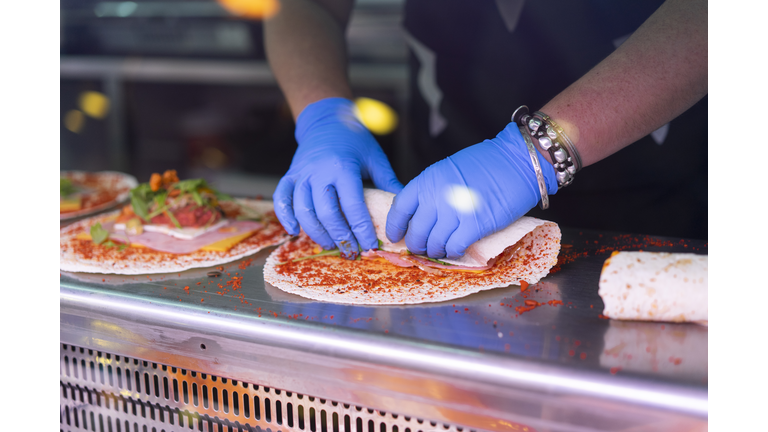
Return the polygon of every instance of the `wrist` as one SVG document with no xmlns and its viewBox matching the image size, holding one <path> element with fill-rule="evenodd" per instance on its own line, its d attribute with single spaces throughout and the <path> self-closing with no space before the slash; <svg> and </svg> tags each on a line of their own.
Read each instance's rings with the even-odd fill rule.
<svg viewBox="0 0 768 432">
<path fill-rule="evenodd" d="M 341 123 L 349 128 L 352 132 L 358 132 L 365 129 L 355 114 L 354 103 L 349 99 L 338 97 L 330 97 L 321 99 L 306 106 L 297 117 L 295 132 L 295 137 L 299 145 L 316 128 L 325 125 Z"/>
<path fill-rule="evenodd" d="M 512 115 L 513 122 L 519 125 L 521 131 L 531 143 L 535 140 L 542 153 L 549 153 L 549 160 L 554 169 L 559 189 L 572 183 L 576 174 L 582 167 L 580 156 L 573 143 L 560 126 L 556 123 L 545 113 L 538 111 L 530 113 L 527 106 L 522 105 Z"/>
</svg>

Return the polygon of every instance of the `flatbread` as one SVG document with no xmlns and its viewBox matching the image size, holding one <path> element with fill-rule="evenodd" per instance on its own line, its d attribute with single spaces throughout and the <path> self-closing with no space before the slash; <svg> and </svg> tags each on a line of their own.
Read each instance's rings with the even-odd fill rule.
<svg viewBox="0 0 768 432">
<path fill-rule="evenodd" d="M 291 260 L 319 252 L 320 247 L 304 233 L 276 249 L 267 259 L 264 269 L 265 281 L 285 291 L 307 298 L 338 303 L 359 304 L 410 304 L 443 301 L 463 297 L 479 291 L 526 282 L 532 285 L 542 279 L 556 263 L 560 247 L 561 232 L 556 223 L 525 217 L 503 230 L 481 240 L 493 248 L 475 249 L 486 251 L 472 258 L 473 262 L 485 262 L 501 254 L 498 260 L 489 270 L 481 272 L 459 271 L 443 271 L 444 276 L 432 274 L 415 267 L 399 267 L 382 259 L 368 260 L 348 260 L 331 256 L 292 262 Z M 387 237 L 379 233 L 394 195 L 383 191 L 377 191 L 372 195 L 366 190 L 366 201 L 379 237 L 382 241 Z M 383 249 L 394 251 L 401 247 L 385 242 Z M 487 259 L 488 251 L 498 249 L 499 253 Z"/>
<path fill-rule="evenodd" d="M 178 272 L 192 268 L 215 266 L 233 261 L 257 252 L 267 247 L 281 243 L 290 237 L 274 215 L 272 202 L 249 199 L 238 199 L 239 202 L 264 215 L 262 221 L 263 227 L 253 235 L 237 244 L 226 252 L 204 251 L 199 250 L 188 254 L 174 254 L 156 251 L 146 248 L 138 248 L 130 247 L 120 251 L 115 247 L 108 248 L 101 245 L 96 245 L 91 241 L 76 238 L 78 234 L 89 231 L 91 226 L 98 222 L 104 222 L 114 219 L 120 212 L 118 211 L 85 219 L 61 229 L 60 236 L 60 267 L 62 271 L 117 274 L 145 274 Z"/>
<path fill-rule="evenodd" d="M 137 178 L 124 173 L 112 171 L 93 172 L 75 171 L 60 171 L 60 177 L 69 179 L 77 186 L 88 188 L 88 192 L 83 195 L 83 207 L 77 210 L 60 212 L 60 221 L 68 220 L 83 216 L 97 213 L 119 204 L 127 200 L 131 189 L 138 185 Z"/>
<path fill-rule="evenodd" d="M 708 256 L 684 253 L 631 252 L 614 252 L 606 261 L 601 272 L 598 292 L 605 305 L 603 315 L 615 319 L 634 320 L 707 323 L 708 319 Z"/>
</svg>

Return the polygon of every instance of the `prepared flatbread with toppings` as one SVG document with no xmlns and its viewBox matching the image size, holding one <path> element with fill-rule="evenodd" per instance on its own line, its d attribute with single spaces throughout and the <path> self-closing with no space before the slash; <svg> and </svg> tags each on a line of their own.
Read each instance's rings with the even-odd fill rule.
<svg viewBox="0 0 768 432">
<path fill-rule="evenodd" d="M 285 291 L 308 298 L 339 303 L 366 304 L 401 304 L 443 301 L 462 297 L 478 291 L 520 283 L 535 284 L 557 263 L 561 233 L 556 223 L 524 217 L 504 229 L 473 244 L 461 260 L 436 260 L 408 253 L 403 242 L 395 244 L 388 242 L 384 233 L 386 217 L 394 195 L 380 190 L 365 190 L 365 199 L 380 241 L 380 249 L 363 252 L 358 260 L 347 260 L 340 257 L 338 251 L 324 251 L 304 233 L 294 240 L 284 243 L 269 256 L 264 268 L 264 277 L 268 283 Z"/>
<path fill-rule="evenodd" d="M 106 210 L 121 203 L 127 199 L 131 189 L 137 186 L 137 181 L 134 177 L 124 173 L 108 171 L 101 172 L 63 171 L 60 174 L 60 220 L 67 220 L 86 215 L 97 213 L 102 210 Z"/>
<path fill-rule="evenodd" d="M 251 199 L 234 199 L 218 192 L 201 179 L 179 181 L 174 171 L 168 171 L 163 175 L 153 175 L 151 182 L 142 184 L 131 190 L 131 203 L 121 210 L 83 220 L 62 229 L 60 241 L 60 270 L 99 273 L 138 274 L 176 272 L 191 268 L 213 266 L 233 261 L 273 245 L 279 244 L 289 237 L 275 216 L 271 202 Z"/>
</svg>

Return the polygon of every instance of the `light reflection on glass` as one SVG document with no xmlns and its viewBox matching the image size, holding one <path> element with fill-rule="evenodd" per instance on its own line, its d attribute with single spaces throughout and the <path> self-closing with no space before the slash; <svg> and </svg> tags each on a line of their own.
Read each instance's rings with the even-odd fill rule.
<svg viewBox="0 0 768 432">
<path fill-rule="evenodd" d="M 355 99 L 355 108 L 356 114 L 362 123 L 373 133 L 379 135 L 385 135 L 394 131 L 398 124 L 398 117 L 396 112 L 388 105 L 380 101 L 373 99 L 363 97 Z"/>
<path fill-rule="evenodd" d="M 85 121 L 85 116 L 81 111 L 77 110 L 69 110 L 65 115 L 63 120 L 65 128 L 70 131 L 74 133 L 80 133 L 84 125 Z"/>
<path fill-rule="evenodd" d="M 79 107 L 81 111 L 92 118 L 103 119 L 108 114 L 110 106 L 110 101 L 104 94 L 94 91 L 87 91 L 80 94 L 79 99 Z"/>
<path fill-rule="evenodd" d="M 279 10 L 280 6 L 278 0 L 217 0 L 219 4 L 232 14 L 241 17 L 255 19 L 267 19 L 275 15 Z"/>
</svg>

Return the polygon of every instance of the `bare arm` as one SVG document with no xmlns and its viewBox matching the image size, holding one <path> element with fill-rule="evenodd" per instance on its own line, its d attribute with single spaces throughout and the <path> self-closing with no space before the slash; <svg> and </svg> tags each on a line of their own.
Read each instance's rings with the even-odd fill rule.
<svg viewBox="0 0 768 432">
<path fill-rule="evenodd" d="M 601 160 L 645 136 L 681 114 L 707 94 L 708 76 L 707 0 L 668 0 L 620 47 L 585 75 L 546 104 L 541 110 L 562 126 L 577 148 L 585 166 Z"/>
<path fill-rule="evenodd" d="M 352 93 L 348 82 L 345 37 L 345 31 L 352 9 L 354 0 L 282 0 L 279 12 L 273 17 L 265 21 L 265 45 L 268 60 L 280 86 L 288 101 L 295 120 L 306 106 L 323 98 L 334 97 L 352 98 Z"/>
</svg>

